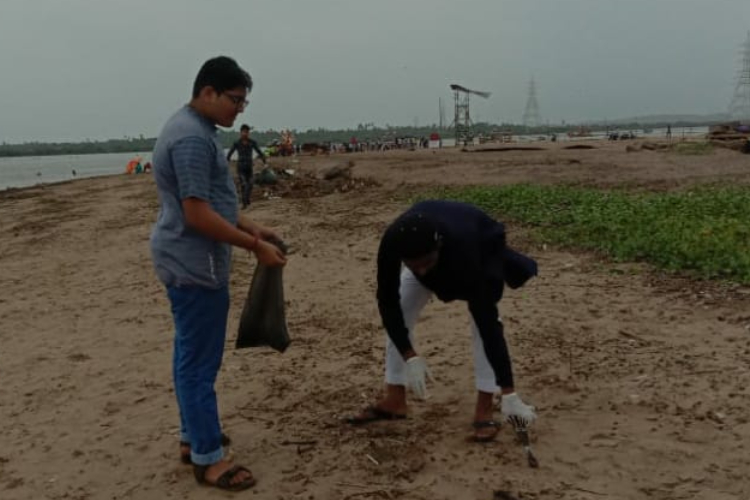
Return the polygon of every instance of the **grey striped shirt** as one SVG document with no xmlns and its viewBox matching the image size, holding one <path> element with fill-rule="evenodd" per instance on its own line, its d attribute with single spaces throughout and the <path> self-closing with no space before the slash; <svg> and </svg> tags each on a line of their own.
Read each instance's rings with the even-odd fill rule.
<svg viewBox="0 0 750 500">
<path fill-rule="evenodd" d="M 207 201 L 216 212 L 234 226 L 237 222 L 237 202 L 235 186 L 221 145 L 218 140 L 215 125 L 188 106 L 184 106 L 170 118 L 158 136 L 153 153 L 153 166 L 159 198 L 159 213 L 151 235 L 151 252 L 157 276 L 167 286 L 199 286 L 216 289 L 228 285 L 232 246 L 209 239 L 188 226 L 185 221 L 181 200 L 192 197 Z"/>
</svg>

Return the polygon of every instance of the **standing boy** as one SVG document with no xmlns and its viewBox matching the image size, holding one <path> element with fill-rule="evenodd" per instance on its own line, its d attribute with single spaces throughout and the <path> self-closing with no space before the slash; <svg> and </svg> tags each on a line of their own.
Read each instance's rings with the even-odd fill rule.
<svg viewBox="0 0 750 500">
<path fill-rule="evenodd" d="M 151 236 L 151 251 L 157 276 L 166 287 L 175 325 L 173 375 L 181 422 L 181 453 L 184 461 L 193 464 L 197 481 L 234 491 L 250 488 L 256 482 L 248 468 L 233 465 L 223 457 L 226 437 L 221 433 L 214 383 L 222 361 L 229 304 L 229 271 L 232 245 L 254 252 L 259 262 L 269 265 L 282 265 L 286 262 L 280 250 L 266 240 L 276 236 L 271 230 L 238 215 L 235 187 L 215 126 L 231 127 L 239 113 L 244 110 L 252 83 L 251 76 L 229 57 L 216 57 L 205 62 L 195 79 L 191 101 L 168 120 L 158 137 L 153 154 L 154 171 L 159 197 L 159 214 Z"/>
</svg>

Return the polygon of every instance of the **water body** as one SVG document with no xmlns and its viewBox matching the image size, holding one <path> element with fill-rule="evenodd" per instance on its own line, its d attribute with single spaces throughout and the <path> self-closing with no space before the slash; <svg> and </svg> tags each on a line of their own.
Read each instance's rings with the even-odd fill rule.
<svg viewBox="0 0 750 500">
<path fill-rule="evenodd" d="M 65 181 L 73 179 L 124 173 L 128 161 L 139 154 L 143 159 L 143 163 L 151 160 L 151 152 L 145 153 L 115 153 L 105 154 L 14 157 L 0 158 L 0 189 L 31 186 L 41 183 L 51 183 Z"/>
</svg>

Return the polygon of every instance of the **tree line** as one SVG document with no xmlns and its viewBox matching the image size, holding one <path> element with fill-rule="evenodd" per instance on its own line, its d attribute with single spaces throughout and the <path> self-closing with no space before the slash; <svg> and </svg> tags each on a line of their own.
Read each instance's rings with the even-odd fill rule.
<svg viewBox="0 0 750 500">
<path fill-rule="evenodd" d="M 141 137 L 135 138 L 112 139 L 102 141 L 62 142 L 58 143 L 30 142 L 16 144 L 0 143 L 0 157 L 37 156 L 140 152 L 152 151 L 156 139 Z M 429 137 L 433 132 L 437 132 L 445 138 L 452 138 L 455 132 L 452 127 L 440 129 L 437 125 L 413 126 L 391 126 L 377 127 L 372 124 L 359 124 L 356 128 L 338 129 L 315 128 L 302 131 L 291 129 L 296 143 L 347 143 L 354 136 L 359 142 L 388 141 L 400 137 Z M 530 127 L 514 124 L 495 124 L 483 122 L 474 124 L 473 131 L 475 135 L 488 135 L 499 132 L 508 132 L 514 135 L 544 135 L 565 133 L 582 125 L 561 124 Z M 637 130 L 646 126 L 650 128 L 658 128 L 667 127 L 668 123 L 651 123 L 647 125 L 638 123 L 620 124 L 611 127 L 601 123 L 582 124 L 596 129 L 614 128 L 620 130 Z M 280 130 L 269 129 L 261 131 L 254 131 L 250 134 L 262 146 L 267 146 L 280 139 Z M 219 138 L 224 147 L 229 147 L 238 137 L 238 131 L 228 131 L 220 130 Z M 706 126 L 712 124 L 705 122 L 680 122 L 668 124 L 674 128 L 681 127 Z"/>
</svg>

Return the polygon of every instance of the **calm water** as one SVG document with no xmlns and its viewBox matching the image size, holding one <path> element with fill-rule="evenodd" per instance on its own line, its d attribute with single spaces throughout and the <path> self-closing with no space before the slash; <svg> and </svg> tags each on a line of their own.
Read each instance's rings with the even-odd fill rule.
<svg viewBox="0 0 750 500">
<path fill-rule="evenodd" d="M 40 183 L 51 183 L 81 178 L 124 173 L 128 161 L 138 154 L 143 158 L 143 162 L 150 161 L 151 153 L 147 153 L 124 153 L 27 157 L 0 158 L 0 189 L 30 186 Z"/>
</svg>

